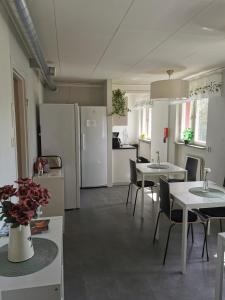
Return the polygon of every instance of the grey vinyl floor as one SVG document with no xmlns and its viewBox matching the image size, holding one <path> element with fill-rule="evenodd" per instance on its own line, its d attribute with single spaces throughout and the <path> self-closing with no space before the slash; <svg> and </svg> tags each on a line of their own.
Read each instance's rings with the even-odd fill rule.
<svg viewBox="0 0 225 300">
<path fill-rule="evenodd" d="M 193 245 L 190 236 L 188 242 L 188 257 L 187 274 L 182 275 L 180 271 L 181 225 L 176 225 L 172 232 L 166 263 L 163 267 L 162 262 L 168 228 L 168 221 L 163 216 L 160 223 L 160 240 L 154 246 L 152 242 L 155 222 L 155 206 L 150 198 L 146 195 L 144 221 L 142 222 L 140 216 L 140 197 L 138 201 L 135 217 L 132 216 L 132 205 L 125 206 L 127 191 L 127 187 L 86 189 L 81 191 L 81 210 L 66 211 L 66 226 L 64 238 L 64 266 L 65 300 L 120 300 L 124 299 L 135 300 L 146 300 L 177 299 L 182 300 L 199 299 L 210 300 L 214 299 L 216 251 L 216 235 L 219 229 L 218 223 L 214 222 L 211 227 L 211 234 L 209 238 L 209 247 L 210 261 L 201 258 L 201 254 L 203 239 L 203 229 L 201 225 L 194 225 L 194 241 Z"/>
</svg>

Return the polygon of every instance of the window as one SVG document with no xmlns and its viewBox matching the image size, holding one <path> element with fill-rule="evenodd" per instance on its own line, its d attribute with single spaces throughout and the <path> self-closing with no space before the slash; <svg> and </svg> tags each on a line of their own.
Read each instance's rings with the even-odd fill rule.
<svg viewBox="0 0 225 300">
<path fill-rule="evenodd" d="M 144 107 L 140 110 L 140 114 L 139 131 L 139 136 L 144 135 L 144 139 L 151 139 L 151 114 L 152 110 L 151 107 Z"/>
<path fill-rule="evenodd" d="M 194 132 L 194 138 L 193 140 L 194 144 L 201 145 L 206 145 L 207 129 L 208 106 L 208 97 L 203 99 L 192 102 L 188 102 L 181 104 L 180 111 L 180 124 L 179 139 L 183 141 L 183 133 L 186 128 L 192 128 Z"/>
</svg>

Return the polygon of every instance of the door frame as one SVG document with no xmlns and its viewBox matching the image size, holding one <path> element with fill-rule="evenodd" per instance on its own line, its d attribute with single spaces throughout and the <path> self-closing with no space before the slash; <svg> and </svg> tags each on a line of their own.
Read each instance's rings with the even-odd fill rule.
<svg viewBox="0 0 225 300">
<path fill-rule="evenodd" d="M 28 139 L 27 116 L 27 110 L 28 102 L 25 95 L 25 79 L 17 70 L 13 69 L 13 96 L 14 118 L 14 128 L 15 146 L 16 150 L 15 152 L 16 156 L 17 170 L 17 177 L 28 177 L 29 171 L 29 162 Z"/>
</svg>

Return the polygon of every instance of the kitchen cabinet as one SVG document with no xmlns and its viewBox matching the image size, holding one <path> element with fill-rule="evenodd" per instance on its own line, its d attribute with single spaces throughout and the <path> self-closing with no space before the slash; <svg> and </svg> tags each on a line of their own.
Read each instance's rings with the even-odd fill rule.
<svg viewBox="0 0 225 300">
<path fill-rule="evenodd" d="M 44 187 L 47 188 L 51 195 L 51 200 L 50 198 L 49 203 L 46 207 L 42 207 L 42 217 L 59 216 L 64 216 L 64 179 L 63 170 L 61 169 L 50 169 L 48 173 L 45 173 L 41 176 L 35 175 L 33 177 L 33 181 L 38 184 L 39 184 Z"/>
<path fill-rule="evenodd" d="M 112 152 L 112 180 L 114 185 L 119 184 L 123 185 L 129 184 L 130 180 L 130 170 L 129 159 L 136 161 L 136 148 L 131 146 L 129 148 L 125 148 L 113 149 Z"/>
</svg>

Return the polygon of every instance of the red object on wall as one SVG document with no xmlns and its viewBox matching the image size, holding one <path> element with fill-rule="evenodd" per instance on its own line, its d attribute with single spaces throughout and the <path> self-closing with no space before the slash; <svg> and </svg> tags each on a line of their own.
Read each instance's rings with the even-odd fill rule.
<svg viewBox="0 0 225 300">
<path fill-rule="evenodd" d="M 168 138 L 169 132 L 168 128 L 164 128 L 164 138 Z"/>
</svg>

